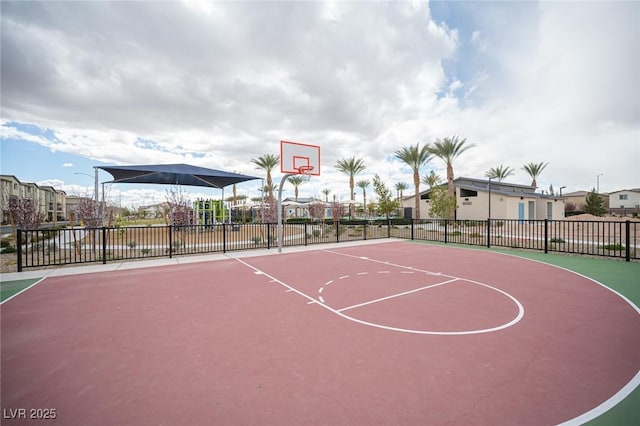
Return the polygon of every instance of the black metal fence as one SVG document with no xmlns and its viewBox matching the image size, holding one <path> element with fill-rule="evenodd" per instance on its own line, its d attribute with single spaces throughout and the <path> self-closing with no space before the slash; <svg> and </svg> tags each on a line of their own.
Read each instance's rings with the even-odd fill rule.
<svg viewBox="0 0 640 426">
<path fill-rule="evenodd" d="M 640 221 L 501 220 L 471 221 L 398 219 L 389 221 L 345 221 L 334 223 L 284 223 L 283 228 L 283 247 L 396 237 L 408 239 L 491 247 L 502 247 L 622 258 L 628 261 L 640 258 Z M 185 255 L 212 253 L 263 248 L 269 249 L 277 247 L 277 227 L 275 223 L 264 224 L 243 224 L 195 225 L 187 226 L 151 226 L 17 230 L 17 270 L 74 264 L 95 263 Z"/>
</svg>

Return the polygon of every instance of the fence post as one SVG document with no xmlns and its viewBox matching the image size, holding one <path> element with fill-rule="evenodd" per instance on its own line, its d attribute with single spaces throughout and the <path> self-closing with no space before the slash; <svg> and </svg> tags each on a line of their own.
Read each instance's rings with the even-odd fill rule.
<svg viewBox="0 0 640 426">
<path fill-rule="evenodd" d="M 367 240 L 367 231 L 368 225 L 366 220 L 363 224 L 363 234 L 364 240 Z"/>
<path fill-rule="evenodd" d="M 223 253 L 226 253 L 226 230 L 227 226 L 224 222 L 222 225 L 223 243 Z"/>
<path fill-rule="evenodd" d="M 548 234 L 548 220 L 546 217 L 544 220 L 544 253 L 547 254 L 548 252 L 548 241 L 549 243 Z"/>
<path fill-rule="evenodd" d="M 415 219 L 411 218 L 410 221 L 411 229 L 410 227 L 411 240 L 413 240 L 415 239 L 414 232 L 414 227 Z"/>
<path fill-rule="evenodd" d="M 308 245 L 307 238 L 307 224 L 306 220 L 303 224 L 304 234 L 304 246 L 306 246 Z"/>
<path fill-rule="evenodd" d="M 336 226 L 336 241 L 337 243 L 340 242 L 339 237 L 339 230 L 340 224 L 339 220 L 335 222 Z"/>
<path fill-rule="evenodd" d="M 625 254 L 625 258 L 626 262 L 630 262 L 631 245 L 630 242 L 630 223 L 632 223 L 629 220 L 625 221 L 625 239 L 626 243 Z"/>
<path fill-rule="evenodd" d="M 444 228 L 445 234 L 444 239 L 444 243 L 447 244 L 448 242 L 448 223 L 449 219 L 445 219 Z"/>
<path fill-rule="evenodd" d="M 269 223 L 267 223 L 267 249 L 270 249 L 271 247 L 271 237 L 270 230 L 271 224 Z"/>
<path fill-rule="evenodd" d="M 491 228 L 490 230 L 491 224 L 491 220 L 492 219 L 488 218 L 486 224 L 487 229 L 486 234 L 487 244 L 487 248 L 490 248 L 490 244 Z"/>
<path fill-rule="evenodd" d="M 107 249 L 106 229 L 103 225 L 102 230 L 102 264 L 106 264 L 107 258 L 106 254 L 107 252 L 106 247 Z"/>
<path fill-rule="evenodd" d="M 23 267 L 22 262 L 22 230 L 18 228 L 17 231 L 17 239 L 16 243 L 17 247 L 17 272 L 22 272 Z"/>
<path fill-rule="evenodd" d="M 169 258 L 172 258 L 173 250 L 172 231 L 173 226 L 171 225 L 169 225 Z"/>
</svg>

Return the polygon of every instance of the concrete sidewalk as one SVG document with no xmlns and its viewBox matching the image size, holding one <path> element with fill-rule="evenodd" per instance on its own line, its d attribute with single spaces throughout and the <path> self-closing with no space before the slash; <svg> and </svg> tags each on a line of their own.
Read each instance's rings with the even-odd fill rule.
<svg viewBox="0 0 640 426">
<path fill-rule="evenodd" d="M 29 270 L 21 272 L 7 273 L 0 274 L 0 282 L 6 282 L 18 280 L 35 279 L 47 277 L 73 275 L 152 267 L 214 261 L 227 259 L 273 255 L 278 255 L 278 248 L 258 249 L 237 251 L 222 253 L 184 256 L 169 258 L 157 258 L 146 260 L 131 260 L 123 262 L 110 262 L 106 264 L 96 264 L 77 266 L 71 265 L 64 267 L 45 269 Z M 384 238 L 386 239 L 363 240 L 302 246 L 284 247 L 281 254 L 297 252 L 320 250 L 327 250 L 346 247 L 404 241 L 396 238 Z"/>
</svg>

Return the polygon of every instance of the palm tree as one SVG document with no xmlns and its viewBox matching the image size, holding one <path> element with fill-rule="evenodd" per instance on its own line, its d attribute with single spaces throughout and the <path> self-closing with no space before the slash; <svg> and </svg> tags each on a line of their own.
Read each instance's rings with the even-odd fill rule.
<svg viewBox="0 0 640 426">
<path fill-rule="evenodd" d="M 370 184 L 371 183 L 367 180 L 361 180 L 356 183 L 356 185 L 363 190 L 363 201 L 364 199 L 363 210 L 366 216 L 366 189 Z"/>
<path fill-rule="evenodd" d="M 522 169 L 528 173 L 532 179 L 531 187 L 537 188 L 537 179 L 548 164 L 548 163 L 539 162 L 538 164 L 530 162 L 530 163 L 524 165 Z"/>
<path fill-rule="evenodd" d="M 447 169 L 447 173 L 448 193 L 450 197 L 455 197 L 454 183 L 453 161 L 468 149 L 474 147 L 473 144 L 465 146 L 467 138 L 460 140 L 457 135 L 450 138 L 438 139 L 430 149 L 431 153 L 445 162 Z M 450 218 L 454 220 L 455 214 L 455 209 L 451 214 Z"/>
<path fill-rule="evenodd" d="M 396 157 L 411 167 L 413 171 L 413 179 L 415 191 L 415 218 L 420 219 L 420 192 L 419 194 L 420 178 L 419 173 L 421 168 L 429 162 L 432 158 L 429 145 L 427 144 L 422 147 L 418 146 L 421 144 L 417 143 L 415 144 L 417 145 L 405 147 L 395 152 Z"/>
<path fill-rule="evenodd" d="M 499 165 L 501 166 L 491 168 L 485 172 L 485 177 L 492 179 L 496 179 L 499 181 L 503 180 L 514 173 L 515 171 L 508 166 Z"/>
<path fill-rule="evenodd" d="M 290 176 L 288 180 L 294 187 L 294 191 L 295 199 L 296 203 L 298 201 L 299 191 L 299 186 L 307 182 L 307 181 L 304 176 L 298 175 L 294 175 L 296 176 Z"/>
<path fill-rule="evenodd" d="M 258 169 L 262 169 L 266 171 L 266 186 L 269 191 L 269 199 L 273 199 L 273 188 L 274 188 L 271 175 L 271 171 L 280 163 L 280 156 L 278 155 L 266 154 L 262 156 L 251 160 L 252 163 L 256 164 Z"/>
<path fill-rule="evenodd" d="M 329 188 L 325 188 L 321 190 L 321 194 L 322 192 L 325 196 L 325 202 L 328 203 L 328 196 L 331 191 Z"/>
<path fill-rule="evenodd" d="M 362 159 L 356 159 L 355 157 L 351 157 L 351 158 L 339 160 L 337 161 L 335 166 L 337 170 L 344 173 L 349 175 L 350 199 L 352 201 L 354 201 L 354 186 L 355 188 L 354 176 L 362 172 L 366 168 Z M 351 216 L 351 203 L 349 209 L 349 216 Z"/>
<path fill-rule="evenodd" d="M 300 175 L 294 175 L 296 176 L 291 176 L 287 179 L 294 187 L 294 193 L 296 203 L 298 201 L 299 191 L 299 186 L 307 182 L 306 178 Z M 295 211 L 296 217 L 298 217 L 298 210 L 297 205 Z"/>
<path fill-rule="evenodd" d="M 441 177 L 438 175 L 432 170 L 431 170 L 430 174 L 423 177 L 423 178 L 422 182 L 428 185 L 429 185 L 430 189 L 434 189 L 433 188 L 441 183 Z"/>
<path fill-rule="evenodd" d="M 409 185 L 405 182 L 399 182 L 395 184 L 395 188 L 397 192 L 397 199 L 401 205 L 403 198 L 403 191 L 407 190 Z"/>
</svg>

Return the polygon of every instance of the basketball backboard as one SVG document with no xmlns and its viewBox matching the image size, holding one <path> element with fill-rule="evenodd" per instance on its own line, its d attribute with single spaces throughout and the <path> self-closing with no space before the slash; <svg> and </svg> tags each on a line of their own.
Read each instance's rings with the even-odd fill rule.
<svg viewBox="0 0 640 426">
<path fill-rule="evenodd" d="M 320 147 L 315 145 L 304 144 L 296 142 L 281 141 L 280 146 L 281 150 L 280 154 L 281 168 L 281 172 L 287 174 L 303 174 L 313 176 L 320 176 Z"/>
</svg>

